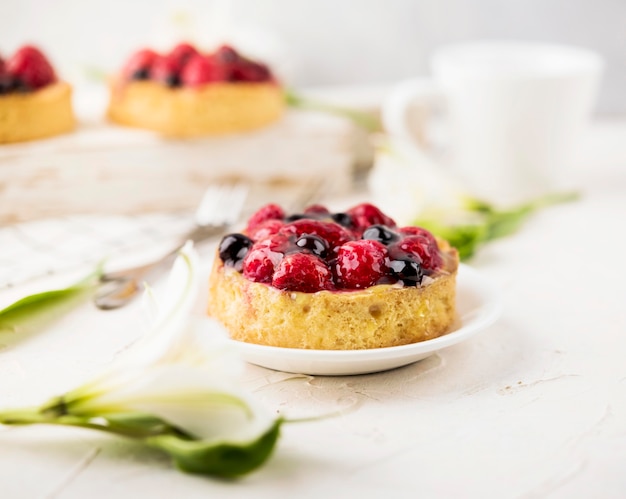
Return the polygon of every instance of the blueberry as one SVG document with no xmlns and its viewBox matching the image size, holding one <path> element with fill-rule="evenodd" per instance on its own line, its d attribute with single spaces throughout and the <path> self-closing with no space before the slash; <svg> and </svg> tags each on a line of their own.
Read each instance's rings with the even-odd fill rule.
<svg viewBox="0 0 626 499">
<path fill-rule="evenodd" d="M 150 72 L 148 68 L 141 68 L 135 71 L 134 71 L 130 78 L 133 80 L 148 80 L 150 76 Z"/>
<path fill-rule="evenodd" d="M 225 235 L 219 245 L 219 255 L 224 264 L 230 266 L 234 267 L 237 271 L 241 271 L 244 258 L 253 244 L 253 241 L 245 235 L 237 233 Z"/>
<path fill-rule="evenodd" d="M 221 46 L 216 53 L 216 57 L 220 62 L 225 63 L 233 63 L 237 61 L 239 57 L 237 52 L 232 48 L 228 46 Z"/>
<path fill-rule="evenodd" d="M 377 224 L 371 226 L 365 230 L 362 236 L 362 239 L 373 240 L 377 241 L 385 245 L 388 245 L 400 239 L 399 235 L 384 225 Z"/>
<path fill-rule="evenodd" d="M 181 86 L 181 80 L 179 75 L 177 74 L 169 74 L 165 79 L 165 83 L 168 87 L 172 88 Z"/>
<path fill-rule="evenodd" d="M 2 95 L 14 92 L 19 92 L 23 93 L 32 90 L 19 78 L 14 76 L 6 75 L 0 78 L 0 95 Z"/>
<path fill-rule="evenodd" d="M 289 216 L 285 218 L 285 222 L 288 223 L 302 219 L 310 218 L 314 218 L 312 216 L 305 214 L 301 213 L 297 213 Z"/>
<path fill-rule="evenodd" d="M 332 220 L 342 226 L 350 229 L 354 227 L 354 222 L 352 218 L 349 214 L 340 212 L 341 213 L 335 213 L 331 214 Z"/>
<path fill-rule="evenodd" d="M 13 89 L 13 82 L 11 78 L 9 77 L 3 77 L 1 78 L 0 79 L 0 95 L 2 95 L 10 93 Z"/>
<path fill-rule="evenodd" d="M 396 277 L 408 286 L 416 286 L 422 283 L 423 271 L 420 263 L 413 259 L 407 256 L 400 259 L 395 259 L 390 261 L 389 266 L 392 275 Z"/>
<path fill-rule="evenodd" d="M 295 245 L 300 248 L 309 250 L 313 254 L 321 258 L 325 258 L 328 253 L 329 248 L 329 244 L 322 238 L 316 235 L 310 234 L 303 234 L 295 241 Z"/>
</svg>

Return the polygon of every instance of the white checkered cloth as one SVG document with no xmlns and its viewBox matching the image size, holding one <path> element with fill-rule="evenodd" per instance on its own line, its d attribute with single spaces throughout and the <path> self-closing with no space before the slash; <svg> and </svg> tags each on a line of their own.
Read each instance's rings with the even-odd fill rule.
<svg viewBox="0 0 626 499">
<path fill-rule="evenodd" d="M 193 222 L 193 215 L 189 213 L 172 213 L 129 216 L 69 216 L 57 219 L 42 220 L 8 226 L 0 229 L 0 290 L 7 289 L 33 279 L 75 270 L 82 268 L 90 269 L 104 259 L 113 262 L 127 255 L 139 255 L 143 252 L 163 248 L 163 250 L 171 249 L 191 226 Z"/>
</svg>

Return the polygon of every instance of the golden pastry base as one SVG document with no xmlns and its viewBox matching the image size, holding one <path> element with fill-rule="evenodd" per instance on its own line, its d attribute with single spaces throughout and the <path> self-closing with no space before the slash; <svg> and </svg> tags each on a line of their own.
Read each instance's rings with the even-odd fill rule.
<svg viewBox="0 0 626 499">
<path fill-rule="evenodd" d="M 365 290 L 309 293 L 281 291 L 271 286 L 250 281 L 231 268 L 226 268 L 217 255 L 209 280 L 209 299 L 208 314 L 222 322 L 233 339 L 250 343 L 289 348 L 339 350 L 369 349 L 402 345 L 433 339 L 448 332 L 456 320 L 455 296 L 458 253 L 445 243 L 445 270 L 428 284 L 418 287 L 400 287 L 396 285 L 378 285 Z"/>
<path fill-rule="evenodd" d="M 28 141 L 62 134 L 73 130 L 75 126 L 75 118 L 72 110 L 71 97 L 72 90 L 69 84 L 62 82 L 57 82 L 34 92 L 18 93 L 12 93 L 0 96 L 0 144 Z"/>
<path fill-rule="evenodd" d="M 109 119 L 118 124 L 152 130 L 173 137 L 189 137 L 221 134 L 251 130 L 262 127 L 279 119 L 285 107 L 283 90 L 279 85 L 272 83 L 215 83 L 196 88 L 169 88 L 159 83 L 147 81 L 132 81 L 121 83 L 114 83 L 111 88 L 111 96 L 107 114 Z"/>
</svg>

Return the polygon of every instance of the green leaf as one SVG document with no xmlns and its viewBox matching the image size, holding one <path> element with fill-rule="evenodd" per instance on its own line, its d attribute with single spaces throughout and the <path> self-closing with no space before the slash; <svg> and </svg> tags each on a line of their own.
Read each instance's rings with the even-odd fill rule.
<svg viewBox="0 0 626 499">
<path fill-rule="evenodd" d="M 381 130 L 381 124 L 379 119 L 372 114 L 358 110 L 329 104 L 320 102 L 300 96 L 292 91 L 286 89 L 285 94 L 285 101 L 289 107 L 324 112 L 343 117 L 348 119 L 358 126 L 363 128 L 368 131 L 375 132 Z"/>
<path fill-rule="evenodd" d="M 146 443 L 167 453 L 172 457 L 178 468 L 186 472 L 210 475 L 228 478 L 235 478 L 246 474 L 260 467 L 270 456 L 276 445 L 280 432 L 280 428 L 284 421 L 278 418 L 273 425 L 263 434 L 251 441 L 242 443 L 214 440 L 192 440 L 172 435 L 167 435 L 152 437 L 145 439 Z"/>
<path fill-rule="evenodd" d="M 66 288 L 46 291 L 27 296 L 0 310 L 0 336 L 9 333 L 19 333 L 21 337 L 34 333 L 56 320 L 83 301 L 95 288 L 98 283 L 101 272 L 101 265 L 96 270 L 84 279 Z"/>
<path fill-rule="evenodd" d="M 466 260 L 473 256 L 480 247 L 486 243 L 515 233 L 530 216 L 540 209 L 554 204 L 572 201 L 579 198 L 577 193 L 557 193 L 543 196 L 524 204 L 505 210 L 501 210 L 486 202 L 476 199 L 468 198 L 465 203 L 466 211 L 472 214 L 473 222 L 469 224 L 463 221 L 456 223 L 442 220 L 424 219 L 418 219 L 413 223 L 429 230 L 437 236 L 447 240 L 454 247 L 458 249 L 461 260 Z"/>
<path fill-rule="evenodd" d="M 486 240 L 487 234 L 487 227 L 484 223 L 450 225 L 446 225 L 434 220 L 417 220 L 415 224 L 428 230 L 439 237 L 446 240 L 454 247 L 458 250 L 461 259 L 465 260 L 473 256 L 480 245 Z"/>
<path fill-rule="evenodd" d="M 247 442 L 231 442 L 217 439 L 209 440 L 197 440 L 165 421 L 149 414 L 137 413 L 125 413 L 110 415 L 103 417 L 81 417 L 70 414 L 63 414 L 49 408 L 58 406 L 60 399 L 54 399 L 50 403 L 37 408 L 15 409 L 0 412 L 0 424 L 13 425 L 45 424 L 76 427 L 101 431 L 123 437 L 134 439 L 170 455 L 177 467 L 185 472 L 229 478 L 239 477 L 256 469 L 266 462 L 272 453 L 278 440 L 283 419 L 277 419 L 271 427 L 257 438 Z"/>
</svg>

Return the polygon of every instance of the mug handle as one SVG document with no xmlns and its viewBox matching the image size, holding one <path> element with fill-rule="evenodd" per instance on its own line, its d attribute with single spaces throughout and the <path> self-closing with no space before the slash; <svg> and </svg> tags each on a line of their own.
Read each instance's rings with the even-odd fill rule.
<svg viewBox="0 0 626 499">
<path fill-rule="evenodd" d="M 390 92 L 386 97 L 383 102 L 381 113 L 382 122 L 385 130 L 390 136 L 402 138 L 416 144 L 415 136 L 408 125 L 408 112 L 412 104 L 418 104 L 422 105 L 426 108 L 432 108 L 437 104 L 445 101 L 444 93 L 441 87 L 433 80 L 428 78 L 417 78 L 403 81 L 393 86 Z"/>
</svg>

